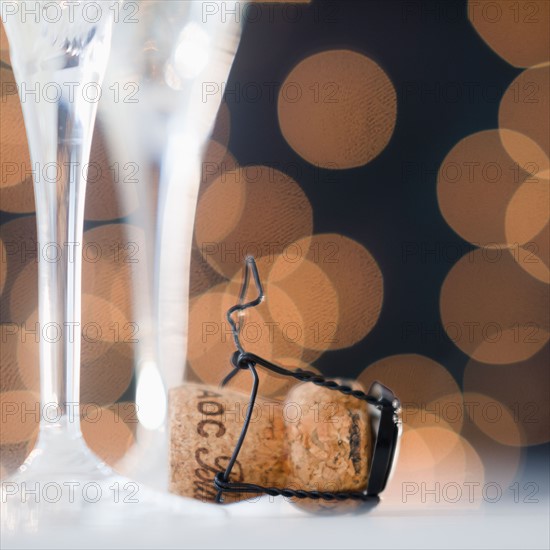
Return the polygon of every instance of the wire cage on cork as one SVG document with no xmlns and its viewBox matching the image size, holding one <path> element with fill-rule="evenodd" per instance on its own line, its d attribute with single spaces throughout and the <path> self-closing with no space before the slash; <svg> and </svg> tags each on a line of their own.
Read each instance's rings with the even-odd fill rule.
<svg viewBox="0 0 550 550">
<path fill-rule="evenodd" d="M 245 350 L 240 340 L 241 317 L 247 309 L 259 306 L 265 297 L 255 260 L 249 256 L 245 263 L 243 282 L 238 302 L 228 310 L 226 315 L 236 348 L 231 357 L 232 370 L 221 383 L 219 388 L 197 384 L 187 384 L 171 391 L 171 488 L 173 492 L 208 501 L 232 502 L 263 494 L 290 498 L 294 501 L 317 501 L 321 508 L 331 508 L 330 503 L 346 501 L 358 503 L 376 500 L 385 487 L 392 468 L 401 431 L 400 404 L 390 389 L 375 381 L 367 394 L 358 382 L 342 383 L 303 369 L 289 370 Z M 259 377 L 258 366 L 278 375 L 293 378 L 305 384 L 294 385 L 283 402 L 258 397 Z M 250 396 L 224 388 L 241 371 L 248 371 L 253 379 Z M 257 289 L 257 296 L 245 303 L 251 277 Z M 285 414 L 291 404 L 299 411 L 299 418 Z"/>
</svg>

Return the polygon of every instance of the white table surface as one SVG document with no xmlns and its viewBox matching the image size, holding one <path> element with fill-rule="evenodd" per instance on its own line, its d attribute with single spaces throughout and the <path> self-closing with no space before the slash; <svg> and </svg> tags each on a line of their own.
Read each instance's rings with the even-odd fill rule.
<svg viewBox="0 0 550 550">
<path fill-rule="evenodd" d="M 163 514 L 152 514 L 139 520 L 125 519 L 113 522 L 98 522 L 76 521 L 51 523 L 36 530 L 3 529 L 1 536 L 1 549 L 56 548 L 122 549 L 127 548 L 205 548 L 244 549 L 253 548 L 286 549 L 300 548 L 331 549 L 335 548 L 442 549 L 488 548 L 501 549 L 550 549 L 550 510 L 547 498 L 536 504 L 485 504 L 478 508 L 454 510 L 452 506 L 415 508 L 403 505 L 381 503 L 368 513 L 333 516 L 315 516 L 298 511 L 294 506 L 279 499 L 274 502 L 266 498 L 253 504 L 243 503 L 216 508 L 193 501 L 184 504 L 189 507 L 176 516 L 168 517 Z"/>
</svg>

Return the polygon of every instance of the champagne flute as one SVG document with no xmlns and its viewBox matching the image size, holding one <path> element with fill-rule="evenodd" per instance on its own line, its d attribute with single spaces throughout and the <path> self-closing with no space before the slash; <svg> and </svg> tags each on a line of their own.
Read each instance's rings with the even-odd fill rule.
<svg viewBox="0 0 550 550">
<path fill-rule="evenodd" d="M 166 389 L 182 384 L 186 358 L 190 261 L 194 219 L 201 174 L 201 157 L 222 99 L 220 92 L 206 95 L 205 90 L 222 89 L 236 52 L 240 31 L 238 14 L 239 2 L 223 0 L 173 0 L 169 2 L 141 0 L 137 20 L 121 18 L 115 25 L 112 52 L 106 74 L 105 89 L 132 91 L 125 102 L 123 94 L 105 94 L 99 106 L 99 116 L 112 152 L 119 166 L 139 164 L 139 182 L 135 187 L 124 183 L 117 186 L 122 201 L 132 202 L 137 194 L 140 207 L 129 219 L 128 232 L 137 226 L 145 237 L 145 250 L 135 266 L 138 275 L 134 277 L 133 308 L 139 330 L 135 366 L 136 380 L 137 442 L 118 466 L 131 477 L 165 490 L 168 483 L 168 452 L 166 422 Z M 158 204 L 156 211 L 149 206 L 155 203 L 154 198 L 158 178 Z"/>
<path fill-rule="evenodd" d="M 15 1 L 3 0 L 2 13 L 10 45 L 11 60 L 20 95 L 32 162 L 35 169 L 34 188 L 39 249 L 39 298 L 41 411 L 38 443 L 18 473 L 22 479 L 49 479 L 61 473 L 70 472 L 77 476 L 92 477 L 109 475 L 109 468 L 86 447 L 80 427 L 79 395 L 80 389 L 80 348 L 82 241 L 86 174 L 97 107 L 97 95 L 102 83 L 110 49 L 114 1 L 69 3 L 59 0 L 52 2 L 23 0 Z M 53 246 L 60 252 L 55 261 L 49 261 L 44 251 Z M 26 90 L 34 90 L 39 100 L 30 97 Z"/>
<path fill-rule="evenodd" d="M 148 518 L 169 523 L 183 514 L 204 517 L 226 517 L 219 508 L 156 492 L 116 474 L 88 448 L 82 436 L 79 411 L 80 371 L 81 271 L 83 221 L 86 178 L 84 168 L 88 163 L 98 100 L 109 56 L 114 15 L 120 13 L 118 1 L 16 0 L 1 0 L 2 16 L 10 44 L 11 59 L 20 94 L 32 161 L 40 174 L 53 169 L 55 176 L 34 180 L 39 250 L 53 245 L 64 253 L 54 262 L 45 260 L 42 253 L 39 263 L 39 295 L 41 416 L 37 445 L 16 474 L 1 486 L 1 519 L 3 536 L 61 525 L 65 526 L 86 520 L 96 525 L 140 517 L 139 527 L 145 528 Z M 179 136 L 178 125 L 187 121 L 176 108 L 169 130 Z M 154 3 L 168 10 L 173 21 L 178 12 L 173 1 Z M 187 10 L 194 2 L 186 2 L 188 8 L 173 24 L 183 26 L 189 13 L 197 14 L 194 9 Z M 23 89 L 39 90 L 40 100 L 27 101 Z M 53 102 L 42 95 L 46 89 L 58 92 Z M 55 337 L 50 330 L 62 336 Z"/>
</svg>

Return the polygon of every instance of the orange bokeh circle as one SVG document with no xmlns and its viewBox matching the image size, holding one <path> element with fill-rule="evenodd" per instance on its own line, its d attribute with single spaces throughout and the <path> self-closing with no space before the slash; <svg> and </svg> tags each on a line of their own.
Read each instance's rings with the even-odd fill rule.
<svg viewBox="0 0 550 550">
<path fill-rule="evenodd" d="M 548 287 L 522 270 L 506 249 L 496 248 L 492 249 L 477 249 L 463 256 L 450 270 L 442 286 L 440 296 L 440 310 L 443 327 L 449 337 L 460 349 L 473 358 L 490 364 L 505 364 L 528 359 L 545 345 L 549 338 L 548 303 Z"/>
<path fill-rule="evenodd" d="M 380 315 L 383 301 L 383 277 L 377 262 L 367 249 L 357 242 L 347 237 L 336 234 L 315 234 L 290 245 L 276 260 L 269 274 L 269 282 L 285 287 L 284 279 L 297 270 L 304 259 L 317 267 L 328 277 L 337 295 L 338 309 L 338 321 L 322 318 L 327 325 L 323 330 L 327 337 L 327 349 L 342 349 L 353 345 L 361 340 L 372 330 Z M 301 289 L 295 288 L 292 292 L 299 293 Z M 295 295 L 289 292 L 289 297 L 294 299 Z M 323 300 L 329 300 L 330 293 Z M 308 286 L 305 280 L 302 285 Z"/>
<path fill-rule="evenodd" d="M 253 255 L 257 260 L 259 265 L 263 263 L 271 264 L 273 260 L 288 244 L 311 234 L 313 225 L 312 209 L 308 199 L 298 184 L 288 176 L 277 170 L 268 166 L 248 166 L 239 168 L 231 177 L 222 175 L 210 184 L 200 199 L 197 208 L 195 230 L 196 245 L 205 260 L 217 271 L 230 279 L 236 274 L 241 272 L 244 260 L 247 255 Z"/>
<path fill-rule="evenodd" d="M 280 128 L 287 142 L 298 154 L 311 164 L 332 169 L 347 169 L 364 165 L 379 155 L 389 142 L 395 126 L 397 109 L 396 93 L 391 81 L 381 67 L 365 55 L 349 50 L 342 49 L 324 51 L 307 57 L 292 69 L 281 87 L 278 99 L 278 115 Z"/>
<path fill-rule="evenodd" d="M 494 0 L 490 1 L 468 0 L 468 18 L 473 26 L 489 47 L 509 63 L 517 67 L 527 67 L 548 61 L 549 57 L 548 45 L 550 41 L 550 35 L 548 22 L 550 16 L 549 3 L 545 0 L 532 0 L 520 2 L 508 0 Z"/>
<path fill-rule="evenodd" d="M 443 161 L 438 172 L 437 193 L 440 210 L 448 224 L 463 238 L 478 246 L 506 245 L 508 241 L 505 226 L 508 205 L 521 185 L 531 181 L 532 174 L 515 162 L 504 146 L 504 140 L 520 144 L 524 151 L 532 151 L 536 146 L 528 138 L 510 130 L 486 130 L 468 136 L 455 145 Z M 534 233 L 525 237 L 530 238 Z"/>
<path fill-rule="evenodd" d="M 367 391 L 374 381 L 378 381 L 391 388 L 401 403 L 403 410 L 402 415 L 404 424 L 414 428 L 427 427 L 439 427 L 448 428 L 458 432 L 462 426 L 464 417 L 462 396 L 458 385 L 450 373 L 439 363 L 425 356 L 414 354 L 399 354 L 380 359 L 368 367 L 357 377 Z"/>
<path fill-rule="evenodd" d="M 550 178 L 550 74 L 550 64 L 543 66 L 533 67 L 521 72 L 509 86 L 503 96 L 499 107 L 498 122 L 500 130 L 514 131 L 503 135 L 503 145 L 519 167 L 529 172 L 533 178 L 545 179 L 547 183 Z M 518 134 L 524 136 L 521 140 L 516 138 Z"/>
</svg>

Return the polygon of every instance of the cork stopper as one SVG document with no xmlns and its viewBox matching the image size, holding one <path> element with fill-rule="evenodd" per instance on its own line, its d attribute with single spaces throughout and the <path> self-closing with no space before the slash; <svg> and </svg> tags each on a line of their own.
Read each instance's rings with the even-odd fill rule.
<svg viewBox="0 0 550 550">
<path fill-rule="evenodd" d="M 305 383 L 292 387 L 284 402 L 258 398 L 253 409 L 252 420 L 244 443 L 232 473 L 230 481 L 311 491 L 339 492 L 364 490 L 367 484 L 372 452 L 372 439 L 366 403 L 342 393 Z M 188 383 L 170 391 L 170 433 L 171 489 L 174 493 L 212 502 L 217 494 L 212 481 L 215 474 L 225 469 L 239 437 L 248 407 L 249 396 L 235 391 Z M 323 500 L 293 499 L 294 503 L 309 510 L 317 511 L 356 507 L 357 501 L 329 502 Z M 247 499 L 254 495 L 225 494 L 225 502 Z M 359 383 L 353 383 L 353 387 L 360 388 Z"/>
<path fill-rule="evenodd" d="M 299 384 L 290 390 L 286 400 L 287 409 L 291 404 L 303 412 L 298 421 L 291 421 L 288 414 L 285 419 L 286 437 L 288 448 L 289 485 L 293 488 L 299 488 L 311 491 L 334 492 L 361 491 L 366 489 L 372 454 L 372 438 L 367 406 L 365 402 L 332 390 L 310 384 Z M 347 510 L 358 506 L 360 501 L 334 501 L 303 499 L 296 499 L 293 503 L 310 511 Z M 355 389 L 361 389 L 360 383 L 345 381 Z"/>
<path fill-rule="evenodd" d="M 216 473 L 225 470 L 238 440 L 248 408 L 249 396 L 238 392 L 204 385 L 189 383 L 170 391 L 170 463 L 171 469 L 170 490 L 176 494 L 193 497 L 205 501 L 214 501 L 216 494 L 212 481 Z M 229 481 L 278 486 L 283 486 L 287 478 L 287 463 L 285 455 L 285 428 L 279 402 L 258 398 L 254 406 L 252 420 L 243 446 Z M 224 501 L 229 502 L 251 498 L 250 494 L 227 494 Z"/>
</svg>

